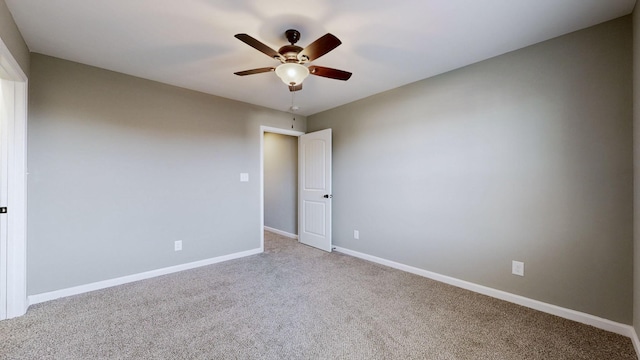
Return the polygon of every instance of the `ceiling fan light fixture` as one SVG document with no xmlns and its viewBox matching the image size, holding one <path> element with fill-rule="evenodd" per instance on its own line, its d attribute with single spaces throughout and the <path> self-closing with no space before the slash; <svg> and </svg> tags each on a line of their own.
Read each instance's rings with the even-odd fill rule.
<svg viewBox="0 0 640 360">
<path fill-rule="evenodd" d="M 276 67 L 276 74 L 286 85 L 293 86 L 301 84 L 304 80 L 309 74 L 308 68 L 300 64 L 296 63 L 285 63 Z"/>
</svg>

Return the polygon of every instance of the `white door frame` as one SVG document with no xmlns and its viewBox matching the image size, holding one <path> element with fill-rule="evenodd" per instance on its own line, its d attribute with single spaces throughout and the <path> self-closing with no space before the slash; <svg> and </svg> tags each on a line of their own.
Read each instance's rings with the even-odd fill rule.
<svg viewBox="0 0 640 360">
<path fill-rule="evenodd" d="M 25 314 L 28 306 L 26 286 L 26 196 L 26 176 L 27 172 L 26 161 L 27 123 L 27 100 L 28 78 L 3 42 L 0 38 L 0 76 L 9 84 L 3 84 L 3 89 L 12 92 L 13 104 L 8 104 L 9 108 L 2 120 L 7 122 L 3 126 L 7 131 L 8 146 L 7 163 L 8 200 L 6 205 L 8 209 L 7 218 L 7 237 L 6 252 L 0 253 L 0 265 L 6 275 L 6 281 L 2 283 L 7 287 L 0 290 L 0 296 L 3 296 L 2 303 L 6 303 L 6 311 L 2 314 L 7 318 L 13 318 Z"/>
<path fill-rule="evenodd" d="M 298 137 L 299 136 L 305 134 L 304 132 L 293 130 L 279 128 L 266 126 L 260 126 L 260 251 L 264 253 L 264 136 L 266 132 Z"/>
</svg>

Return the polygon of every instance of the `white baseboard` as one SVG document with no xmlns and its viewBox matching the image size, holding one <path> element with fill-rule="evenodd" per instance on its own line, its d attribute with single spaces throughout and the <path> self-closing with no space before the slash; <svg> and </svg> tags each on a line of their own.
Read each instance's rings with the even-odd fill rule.
<svg viewBox="0 0 640 360">
<path fill-rule="evenodd" d="M 54 291 L 28 296 L 28 303 L 31 305 L 64 297 L 75 295 L 142 280 L 196 268 L 261 253 L 261 248 L 231 254 L 208 259 L 168 267 L 131 275 L 121 277 L 92 283 Z"/>
<path fill-rule="evenodd" d="M 269 232 L 273 233 L 290 238 L 294 239 L 298 239 L 298 235 L 290 233 L 280 230 L 266 226 L 264 226 L 264 230 Z"/>
<path fill-rule="evenodd" d="M 478 293 L 513 303 L 547 313 L 602 329 L 608 331 L 625 336 L 630 337 L 636 349 L 636 353 L 640 354 L 639 348 L 640 346 L 637 335 L 633 327 L 629 325 L 619 323 L 592 315 L 546 303 L 510 293 L 447 276 L 370 255 L 339 247 L 333 247 L 337 251 L 352 256 L 387 266 L 418 275 Z"/>
</svg>

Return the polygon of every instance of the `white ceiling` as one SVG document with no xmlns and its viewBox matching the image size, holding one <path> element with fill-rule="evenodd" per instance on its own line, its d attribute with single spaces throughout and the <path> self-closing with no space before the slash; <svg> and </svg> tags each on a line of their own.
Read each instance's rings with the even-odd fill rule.
<svg viewBox="0 0 640 360">
<path fill-rule="evenodd" d="M 301 108 L 296 113 L 309 115 L 548 39 L 628 14 L 632 11 L 636 0 L 323 0 L 115 0 L 103 1 L 71 0 L 5 0 L 31 51 L 288 112 L 292 101 L 291 93 L 273 72 L 241 77 L 232 74 L 237 71 L 277 65 L 276 61 L 234 38 L 234 34 L 247 33 L 275 49 L 287 43 L 283 32 L 291 27 L 302 32 L 298 45 L 304 47 L 329 31 L 340 38 L 343 44 L 311 64 L 351 71 L 354 75 L 346 82 L 311 76 L 304 81 L 304 90 L 295 93 L 294 103 Z"/>
</svg>

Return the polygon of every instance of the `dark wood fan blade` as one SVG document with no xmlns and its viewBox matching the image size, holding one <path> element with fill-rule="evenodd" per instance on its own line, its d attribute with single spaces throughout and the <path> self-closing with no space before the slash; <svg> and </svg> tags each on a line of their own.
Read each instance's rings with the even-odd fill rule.
<svg viewBox="0 0 640 360">
<path fill-rule="evenodd" d="M 240 76 L 243 76 L 261 73 L 274 71 L 276 69 L 273 67 L 267 67 L 263 68 L 259 68 L 237 72 L 233 73 Z"/>
<path fill-rule="evenodd" d="M 309 66 L 309 72 L 314 75 L 334 79 L 346 81 L 351 77 L 352 73 L 346 71 L 330 68 L 318 66 Z"/>
<path fill-rule="evenodd" d="M 298 54 L 298 59 L 302 61 L 312 61 L 322 56 L 331 51 L 341 44 L 341 42 L 338 38 L 328 32 L 327 34 L 321 37 L 312 43 L 304 49 Z"/>
<path fill-rule="evenodd" d="M 302 84 L 299 84 L 295 86 L 289 86 L 289 90 L 292 92 L 293 92 L 297 91 L 302 90 Z"/>
<path fill-rule="evenodd" d="M 235 37 L 248 45 L 265 54 L 272 58 L 279 59 L 282 57 L 277 51 L 273 49 L 256 39 L 247 34 L 241 33 L 243 34 L 236 34 Z"/>
</svg>

